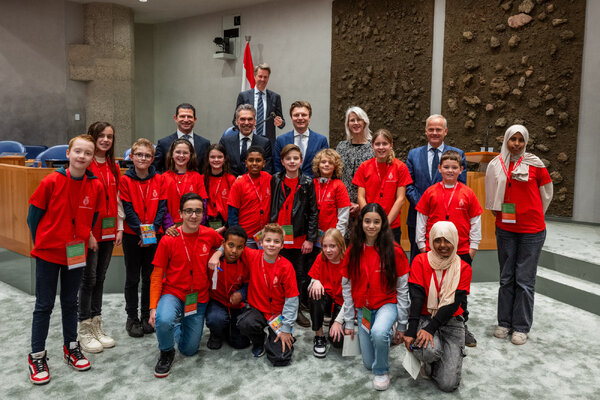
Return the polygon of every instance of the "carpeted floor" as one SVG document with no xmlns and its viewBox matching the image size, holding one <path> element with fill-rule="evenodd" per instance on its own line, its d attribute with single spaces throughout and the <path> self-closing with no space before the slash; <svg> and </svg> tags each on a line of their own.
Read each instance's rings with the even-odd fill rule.
<svg viewBox="0 0 600 400">
<path fill-rule="evenodd" d="M 292 366 L 274 369 L 265 357 L 258 359 L 251 358 L 250 350 L 235 351 L 225 345 L 220 351 L 206 349 L 207 329 L 198 354 L 189 358 L 177 354 L 171 375 L 164 379 L 155 379 L 153 370 L 158 354 L 156 338 L 151 334 L 141 339 L 129 338 L 124 329 L 125 317 L 123 296 L 118 294 L 106 295 L 103 312 L 106 331 L 116 339 L 118 346 L 95 355 L 89 355 L 93 368 L 86 372 L 73 371 L 63 363 L 59 299 L 56 304 L 47 345 L 52 381 L 47 385 L 35 388 L 28 380 L 26 356 L 30 348 L 30 331 L 34 298 L 0 281 L 0 334 L 4 368 L 0 385 L 0 399 L 141 399 L 162 398 L 185 399 L 246 399 L 263 398 L 314 399 L 371 398 L 394 399 L 454 398 L 475 399 L 600 399 L 600 348 L 596 339 L 600 330 L 600 317 L 537 294 L 534 324 L 528 343 L 519 347 L 491 337 L 495 319 L 497 283 L 479 283 L 473 285 L 469 303 L 472 317 L 469 326 L 479 342 L 477 348 L 467 348 L 461 387 L 454 393 L 446 394 L 439 391 L 431 381 L 421 380 L 413 381 L 401 365 L 405 350 L 403 346 L 393 347 L 390 352 L 392 385 L 388 391 L 376 394 L 371 387 L 371 374 L 363 368 L 361 358 L 342 358 L 339 351 L 332 349 L 326 359 L 316 359 L 312 354 L 312 330 L 296 328 L 297 343 Z"/>
</svg>

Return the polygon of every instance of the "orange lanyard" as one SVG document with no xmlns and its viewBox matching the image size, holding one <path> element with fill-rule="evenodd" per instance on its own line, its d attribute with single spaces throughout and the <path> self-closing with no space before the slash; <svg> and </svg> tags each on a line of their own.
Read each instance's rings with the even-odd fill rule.
<svg viewBox="0 0 600 400">
<path fill-rule="evenodd" d="M 459 183 L 457 182 L 454 186 L 451 195 L 447 204 L 444 201 L 445 211 L 446 211 L 445 215 L 445 219 L 448 220 L 449 220 L 449 211 L 451 202 L 456 190 Z M 446 189 L 443 183 L 444 182 L 440 182 L 440 186 L 441 185 L 443 189 L 442 193 L 445 194 L 445 189 Z M 442 197 L 442 201 L 444 200 L 443 198 L 444 196 Z"/>
</svg>

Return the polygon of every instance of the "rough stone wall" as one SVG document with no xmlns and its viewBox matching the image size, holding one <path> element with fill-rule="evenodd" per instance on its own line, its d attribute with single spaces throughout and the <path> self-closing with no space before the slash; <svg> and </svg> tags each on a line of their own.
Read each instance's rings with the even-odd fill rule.
<svg viewBox="0 0 600 400">
<path fill-rule="evenodd" d="M 563 216 L 572 216 L 580 86 L 585 16 L 585 0 L 524 0 L 488 2 L 469 0 L 448 0 L 446 4 L 443 93 L 443 112 L 449 123 L 449 142 L 467 151 L 479 151 L 486 130 L 489 125 L 489 145 L 499 151 L 506 128 L 515 123 L 523 124 L 529 130 L 530 138 L 527 148 L 543 160 L 553 178 L 555 195 L 548 213 Z"/>
<path fill-rule="evenodd" d="M 424 144 L 424 121 L 429 114 L 431 86 L 431 65 L 433 22 L 433 0 L 419 1 L 374 1 L 338 0 L 333 2 L 330 122 L 330 140 L 332 148 L 345 138 L 344 120 L 346 108 L 356 105 L 367 111 L 373 132 L 381 127 L 390 130 L 395 138 L 395 150 L 397 158 L 405 160 L 409 149 Z"/>
</svg>

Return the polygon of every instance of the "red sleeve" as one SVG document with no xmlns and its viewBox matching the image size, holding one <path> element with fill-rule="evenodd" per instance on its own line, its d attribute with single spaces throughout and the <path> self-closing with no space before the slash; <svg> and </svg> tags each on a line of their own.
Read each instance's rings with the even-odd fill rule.
<svg viewBox="0 0 600 400">
<path fill-rule="evenodd" d="M 551 182 L 552 182 L 552 180 L 546 168 L 536 168 L 536 173 L 538 184 L 539 187 L 543 186 Z"/>
<path fill-rule="evenodd" d="M 399 172 L 398 187 L 405 186 L 406 186 L 413 183 L 412 176 L 411 178 L 410 173 L 406 165 L 406 164 L 401 161 L 398 160 L 399 163 L 398 174 Z"/>
<path fill-rule="evenodd" d="M 316 280 L 320 280 L 320 279 L 322 264 L 321 254 L 319 254 L 315 260 L 308 274 L 310 277 Z"/>
<path fill-rule="evenodd" d="M 360 165 L 355 174 L 351 183 L 364 188 L 366 187 L 365 178 L 365 174 L 367 166 L 367 160 Z"/>
<path fill-rule="evenodd" d="M 335 190 L 335 194 L 337 202 L 337 208 L 351 207 L 351 204 L 346 186 L 345 186 L 341 180 L 336 180 L 337 184 Z"/>
<path fill-rule="evenodd" d="M 121 180 L 120 178 L 119 187 L 119 197 L 120 197 L 122 201 L 130 202 L 132 201 L 130 195 L 128 182 L 129 184 L 129 178 L 125 175 Z"/>
<path fill-rule="evenodd" d="M 472 218 L 480 215 L 484 212 L 475 194 L 472 190 L 468 189 L 468 194 L 467 194 L 469 201 L 469 213 L 468 211 L 469 218 Z"/>
<path fill-rule="evenodd" d="M 430 186 L 424 193 L 421 197 L 416 206 L 415 209 L 422 214 L 425 215 L 429 216 L 430 214 L 430 201 L 432 193 L 432 191 L 435 186 Z"/>
<path fill-rule="evenodd" d="M 163 178 L 160 174 L 156 174 L 153 179 L 156 179 L 156 183 L 160 188 L 159 196 L 159 200 L 168 200 L 168 185 L 162 184 L 164 183 L 164 179 Z"/>
<path fill-rule="evenodd" d="M 461 274 L 459 282 L 457 288 L 457 290 L 463 290 L 467 292 L 468 293 L 470 293 L 470 285 L 472 277 L 472 270 L 471 266 L 464 261 L 461 260 Z"/>
<path fill-rule="evenodd" d="M 421 253 L 415 257 L 411 265 L 410 271 L 409 282 L 415 284 L 422 286 L 427 292 L 427 288 L 424 281 L 423 272 L 423 263 L 426 261 L 427 253 Z"/>
<path fill-rule="evenodd" d="M 47 209 L 49 200 L 52 196 L 54 185 L 53 173 L 43 178 L 40 184 L 31 197 L 29 201 L 30 204 L 40 209 L 45 210 Z"/>
<path fill-rule="evenodd" d="M 400 277 L 408 273 L 409 273 L 410 269 L 407 257 L 402 249 L 399 245 L 394 245 L 395 254 L 396 268 L 397 272 L 397 276 Z"/>
<path fill-rule="evenodd" d="M 350 279 L 348 270 L 349 254 L 351 246 L 351 244 L 347 249 L 345 253 L 344 258 L 342 261 L 342 263 L 343 263 L 341 268 L 342 276 L 345 278 Z"/>
<path fill-rule="evenodd" d="M 210 231 L 211 233 L 211 247 L 212 249 L 216 249 L 220 247 L 223 243 L 223 237 L 215 231 L 211 229 Z"/>
</svg>

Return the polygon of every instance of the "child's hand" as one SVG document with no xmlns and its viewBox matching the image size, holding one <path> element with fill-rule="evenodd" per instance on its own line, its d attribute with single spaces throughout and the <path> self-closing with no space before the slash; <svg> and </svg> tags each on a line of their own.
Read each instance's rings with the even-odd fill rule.
<svg viewBox="0 0 600 400">
<path fill-rule="evenodd" d="M 97 251 L 98 249 L 98 243 L 92 233 L 90 233 L 90 236 L 88 242 L 88 249 L 92 250 L 93 251 Z"/>
<path fill-rule="evenodd" d="M 119 246 L 122 244 L 123 232 L 122 230 L 118 231 L 117 232 L 116 237 L 114 242 L 114 246 Z"/>
<path fill-rule="evenodd" d="M 222 236 L 226 230 L 226 227 L 224 226 L 221 227 L 215 230 L 216 232 L 217 233 L 221 235 Z"/>
<path fill-rule="evenodd" d="M 471 258 L 471 260 L 473 260 L 477 252 L 477 249 L 471 248 L 469 250 L 469 254 Z"/>
<path fill-rule="evenodd" d="M 237 292 L 236 292 L 231 295 L 229 300 L 232 305 L 237 305 L 242 301 L 242 297 L 241 293 Z"/>
<path fill-rule="evenodd" d="M 305 240 L 302 245 L 302 246 L 301 250 L 302 254 L 308 254 L 312 252 L 313 246 L 313 242 L 306 240 Z"/>
<path fill-rule="evenodd" d="M 396 344 L 401 344 L 404 340 L 404 332 L 400 331 L 395 331 L 394 340 Z"/>
<path fill-rule="evenodd" d="M 412 352 L 411 346 L 415 339 L 416 338 L 405 336 L 403 340 L 406 348 L 409 352 Z"/>
<path fill-rule="evenodd" d="M 166 235 L 170 236 L 175 237 L 179 236 L 179 232 L 177 231 L 177 227 L 176 225 L 172 225 L 172 226 L 168 228 L 165 232 Z"/>
<path fill-rule="evenodd" d="M 221 251 L 217 250 L 211 257 L 208 262 L 208 268 L 213 271 L 220 266 L 220 258 L 223 254 Z"/>
<path fill-rule="evenodd" d="M 153 328 L 155 328 L 156 310 L 157 309 L 151 309 L 150 312 L 150 316 L 148 322 Z"/>
<path fill-rule="evenodd" d="M 286 352 L 286 344 L 290 350 L 294 340 L 291 334 L 292 333 L 288 333 L 280 331 L 275 340 L 275 342 L 280 341 L 281 341 L 282 347 L 282 352 Z"/>
<path fill-rule="evenodd" d="M 335 341 L 341 341 L 344 336 L 346 335 L 350 335 L 352 340 L 354 339 L 354 330 L 352 329 L 345 329 L 343 328 L 341 323 L 335 321 L 332 325 L 330 329 L 330 335 L 334 340 Z"/>
<path fill-rule="evenodd" d="M 418 331 L 416 341 L 415 339 L 415 344 L 420 347 L 424 349 L 425 349 L 430 342 L 431 346 L 432 350 L 434 346 L 433 336 L 428 332 L 422 329 Z"/>
<path fill-rule="evenodd" d="M 319 280 L 315 280 L 311 286 L 309 290 L 309 296 L 315 300 L 318 300 L 324 295 L 325 291 L 323 286 Z"/>
</svg>

